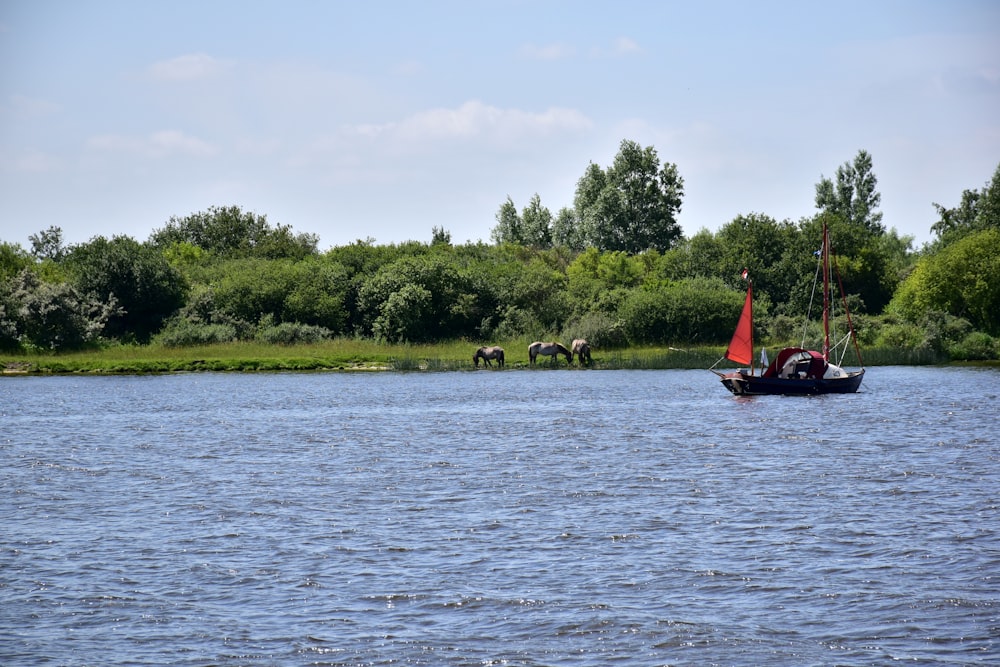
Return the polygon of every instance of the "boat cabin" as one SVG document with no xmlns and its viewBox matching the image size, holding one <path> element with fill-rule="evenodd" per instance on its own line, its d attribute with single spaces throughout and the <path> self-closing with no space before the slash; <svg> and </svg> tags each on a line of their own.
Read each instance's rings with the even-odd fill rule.
<svg viewBox="0 0 1000 667">
<path fill-rule="evenodd" d="M 825 376 L 827 369 L 827 363 L 819 352 L 797 348 L 785 348 L 780 352 L 775 360 L 771 363 L 763 374 L 763 377 L 777 377 L 783 379 L 819 379 Z"/>
</svg>

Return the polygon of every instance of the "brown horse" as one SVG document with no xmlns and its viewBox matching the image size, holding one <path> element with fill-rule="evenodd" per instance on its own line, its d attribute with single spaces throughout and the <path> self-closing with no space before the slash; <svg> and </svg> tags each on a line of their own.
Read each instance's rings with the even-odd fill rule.
<svg viewBox="0 0 1000 667">
<path fill-rule="evenodd" d="M 534 342 L 529 347 L 529 360 L 531 364 L 534 364 L 538 355 L 552 356 L 554 360 L 558 354 L 562 354 L 566 356 L 568 363 L 572 363 L 572 352 L 559 342 Z"/>
<path fill-rule="evenodd" d="M 491 366 L 490 360 L 496 360 L 499 367 L 505 366 L 504 349 L 498 346 L 486 347 L 484 346 L 477 349 L 473 356 L 473 362 L 478 369 L 479 359 L 481 358 L 486 366 Z"/>
<path fill-rule="evenodd" d="M 578 360 L 581 365 L 585 364 L 589 366 L 591 363 L 591 348 L 588 342 L 584 339 L 573 339 L 571 346 L 571 353 L 577 356 Z"/>
</svg>

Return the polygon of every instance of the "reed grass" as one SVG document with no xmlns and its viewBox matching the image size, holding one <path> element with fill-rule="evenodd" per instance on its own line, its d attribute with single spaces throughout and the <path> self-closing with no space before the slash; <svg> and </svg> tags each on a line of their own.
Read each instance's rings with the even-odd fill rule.
<svg viewBox="0 0 1000 667">
<path fill-rule="evenodd" d="M 876 366 L 899 365 L 909 366 L 922 365 L 933 365 L 949 363 L 949 357 L 944 353 L 938 352 L 928 348 L 876 347 L 878 348 L 862 349 L 862 357 L 866 365 Z"/>
<path fill-rule="evenodd" d="M 472 355 L 480 343 L 458 340 L 429 344 L 385 344 L 366 339 L 343 338 L 310 344 L 284 345 L 245 342 L 183 347 L 117 345 L 95 350 L 58 353 L 0 353 L 0 369 L 6 374 L 144 374 L 206 371 L 366 371 L 375 370 L 439 372 L 473 370 Z M 687 348 L 649 346 L 608 350 L 595 350 L 591 369 L 706 369 L 715 365 L 719 370 L 736 367 L 722 358 L 725 348 L 708 346 Z M 866 365 L 921 365 L 947 363 L 947 357 L 928 349 L 874 348 L 861 351 Z M 499 343 L 506 349 L 506 369 L 583 368 L 576 362 L 570 367 L 562 356 L 555 360 L 543 356 L 534 367 L 528 363 L 527 347 L 530 341 L 516 340 Z M 499 369 L 495 363 L 490 371 Z"/>
</svg>

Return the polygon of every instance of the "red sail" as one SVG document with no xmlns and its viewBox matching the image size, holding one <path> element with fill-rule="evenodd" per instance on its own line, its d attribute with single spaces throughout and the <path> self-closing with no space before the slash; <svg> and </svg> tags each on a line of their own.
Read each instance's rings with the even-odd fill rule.
<svg viewBox="0 0 1000 667">
<path fill-rule="evenodd" d="M 746 298 L 740 318 L 735 331 L 725 355 L 726 358 L 739 364 L 751 364 L 753 357 L 753 349 L 752 328 L 753 324 L 752 313 L 752 284 L 748 288 Z"/>
</svg>

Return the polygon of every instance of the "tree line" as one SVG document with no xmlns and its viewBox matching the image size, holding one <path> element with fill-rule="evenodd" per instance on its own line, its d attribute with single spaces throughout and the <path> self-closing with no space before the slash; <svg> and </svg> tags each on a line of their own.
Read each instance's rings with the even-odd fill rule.
<svg viewBox="0 0 1000 667">
<path fill-rule="evenodd" d="M 655 150 L 626 140 L 607 169 L 591 163 L 579 180 L 573 206 L 552 215 L 536 194 L 520 212 L 509 197 L 499 207 L 489 243 L 452 244 L 448 231 L 435 227 L 430 241 L 379 245 L 370 239 L 319 251 L 317 236 L 270 223 L 265 216 L 230 205 L 171 219 L 142 243 L 128 236 L 100 237 L 65 248 L 58 226 L 29 236 L 31 248 L 0 242 L 0 348 L 8 350 L 66 350 L 115 342 L 177 346 L 246 340 L 293 344 L 343 336 L 415 342 L 461 339 L 484 342 L 548 337 L 586 338 L 599 348 L 653 344 L 725 344 L 740 311 L 745 287 L 739 275 L 745 267 L 753 275 L 760 338 L 790 343 L 800 332 L 810 300 L 821 224 L 829 224 L 840 271 L 864 345 L 926 348 L 958 358 L 997 358 L 1000 327 L 1000 165 L 983 188 L 964 191 L 955 209 L 933 204 L 939 215 L 933 243 L 914 251 L 911 240 L 883 227 L 871 156 L 863 150 L 816 184 L 816 213 L 794 222 L 756 213 L 741 214 L 714 232 L 703 229 L 685 237 L 676 221 L 683 198 L 683 181 L 675 164 L 661 164 Z"/>
</svg>

